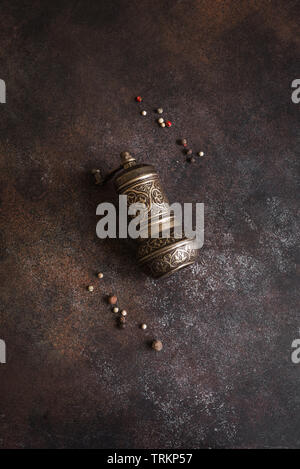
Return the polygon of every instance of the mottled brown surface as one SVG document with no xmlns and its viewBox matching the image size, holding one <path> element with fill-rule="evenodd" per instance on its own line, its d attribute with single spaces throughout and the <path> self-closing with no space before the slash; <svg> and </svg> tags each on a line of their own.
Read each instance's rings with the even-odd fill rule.
<svg viewBox="0 0 300 469">
<path fill-rule="evenodd" d="M 300 323 L 296 271 L 296 251 L 299 240 L 297 221 L 297 167 L 298 163 L 300 106 L 291 102 L 291 81 L 299 76 L 299 1 L 124 1 L 6 1 L 1 1 L 0 76 L 7 83 L 7 104 L 0 104 L 1 208 L 0 337 L 7 343 L 8 363 L 0 366 L 0 447 L 101 448 L 258 447 L 300 447 L 299 400 L 300 366 L 291 364 L 291 341 L 299 336 Z M 206 241 L 196 266 L 164 281 L 155 281 L 142 275 L 134 260 L 132 243 L 96 239 L 96 204 L 115 198 L 112 186 L 102 190 L 92 185 L 88 173 L 94 166 L 112 170 L 119 162 L 119 152 L 128 149 L 140 160 L 155 164 L 171 201 L 206 203 Z M 103 297 L 115 291 L 129 314 L 127 329 L 117 330 L 112 314 Z M 196 151 L 204 150 L 208 157 L 193 165 L 187 164 L 175 141 L 186 136 Z M 162 105 L 174 126 L 164 130 L 155 125 L 153 109 Z M 155 336 L 163 341 L 164 350 L 157 354 L 147 345 Z M 136 94 L 146 97 L 142 106 L 133 102 Z M 146 333 L 137 328 L 142 321 L 149 325 Z M 100 269 L 106 275 L 102 281 L 94 276 Z M 145 119 L 138 114 L 143 107 L 149 112 Z M 96 287 L 92 294 L 85 290 L 90 283 Z"/>
</svg>

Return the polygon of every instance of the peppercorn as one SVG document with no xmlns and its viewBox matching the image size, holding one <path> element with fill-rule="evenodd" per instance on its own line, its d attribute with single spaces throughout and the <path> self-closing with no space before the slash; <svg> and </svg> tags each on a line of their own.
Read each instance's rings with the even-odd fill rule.
<svg viewBox="0 0 300 469">
<path fill-rule="evenodd" d="M 98 276 L 99 279 L 102 279 L 104 276 L 105 275 L 101 272 L 99 272 L 97 276 Z"/>
<path fill-rule="evenodd" d="M 120 322 L 119 320 L 118 325 L 118 327 L 122 329 L 124 329 L 126 327 L 126 323 L 124 322 Z"/>
<path fill-rule="evenodd" d="M 113 295 L 110 295 L 108 298 L 108 300 L 109 304 L 113 305 L 117 303 L 117 296 Z"/>
<path fill-rule="evenodd" d="M 140 325 L 142 326 L 140 326 L 142 330 L 146 330 L 147 329 L 147 325 L 144 323 L 142 324 Z"/>
<path fill-rule="evenodd" d="M 89 292 L 93 292 L 94 290 L 94 288 L 91 284 L 89 287 L 88 285 L 88 290 Z"/>
<path fill-rule="evenodd" d="M 135 98 L 137 102 L 141 102 L 142 101 L 142 97 L 140 96 L 138 96 Z"/>
<path fill-rule="evenodd" d="M 142 112 L 141 110 L 141 115 L 146 116 L 147 114 L 147 113 L 144 109 Z"/>
<path fill-rule="evenodd" d="M 193 156 L 191 157 L 187 157 L 187 161 L 191 163 L 194 163 L 195 162 L 195 158 Z"/>
<path fill-rule="evenodd" d="M 152 348 L 156 351 L 161 351 L 163 347 L 163 345 L 161 341 L 159 340 L 154 340 L 152 343 Z"/>
<path fill-rule="evenodd" d="M 181 140 L 181 144 L 184 146 L 188 145 L 187 144 L 187 139 L 185 138 Z"/>
<path fill-rule="evenodd" d="M 163 123 L 160 123 L 160 127 L 165 128 L 166 126 L 165 122 L 161 122 Z"/>
<path fill-rule="evenodd" d="M 158 114 L 162 114 L 163 112 L 163 108 L 158 108 L 157 111 Z"/>
<path fill-rule="evenodd" d="M 167 127 L 171 127 L 172 125 L 171 121 L 167 120 L 169 121 L 166 121 L 165 123 Z"/>
<path fill-rule="evenodd" d="M 193 149 L 188 149 L 184 152 L 188 155 L 191 155 L 193 153 L 192 150 Z"/>
<path fill-rule="evenodd" d="M 113 310 L 114 313 L 118 313 L 119 312 L 119 308 L 118 307 L 114 307 Z"/>
<path fill-rule="evenodd" d="M 121 314 L 123 317 L 127 316 L 127 311 L 126 310 L 122 310 L 121 313 Z"/>
<path fill-rule="evenodd" d="M 120 328 L 125 328 L 126 326 L 126 321 L 125 317 L 120 317 L 118 321 L 118 324 Z"/>
<path fill-rule="evenodd" d="M 198 152 L 198 156 L 202 157 L 203 155 L 204 157 L 204 153 L 205 152 L 202 151 Z"/>
<path fill-rule="evenodd" d="M 158 123 L 160 124 L 164 122 L 164 119 L 162 117 L 158 119 Z"/>
</svg>

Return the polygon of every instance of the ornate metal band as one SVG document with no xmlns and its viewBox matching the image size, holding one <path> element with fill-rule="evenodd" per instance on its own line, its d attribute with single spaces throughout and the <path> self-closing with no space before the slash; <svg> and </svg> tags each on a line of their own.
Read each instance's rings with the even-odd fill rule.
<svg viewBox="0 0 300 469">
<path fill-rule="evenodd" d="M 160 251 L 154 254 L 154 256 L 144 262 L 143 264 L 149 273 L 154 277 L 160 277 L 169 275 L 174 272 L 195 262 L 198 252 L 197 250 L 193 248 L 193 244 L 190 240 L 188 242 L 179 246 L 170 245 L 169 249 Z"/>
</svg>

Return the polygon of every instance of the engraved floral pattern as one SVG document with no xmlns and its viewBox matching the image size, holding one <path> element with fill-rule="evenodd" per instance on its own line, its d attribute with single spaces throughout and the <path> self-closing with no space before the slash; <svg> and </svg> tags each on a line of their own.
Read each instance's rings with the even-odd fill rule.
<svg viewBox="0 0 300 469">
<path fill-rule="evenodd" d="M 192 249 L 190 245 L 186 245 L 181 247 L 173 249 L 172 251 L 159 255 L 151 261 L 147 263 L 147 268 L 150 272 L 152 276 L 157 277 L 161 276 L 170 272 L 178 267 L 195 261 L 198 251 L 194 249 Z"/>
<path fill-rule="evenodd" d="M 172 244 L 180 240 L 178 238 L 174 238 L 170 237 L 171 238 L 149 238 L 140 245 L 138 249 L 138 258 L 140 259 L 148 255 L 157 250 Z"/>
<path fill-rule="evenodd" d="M 139 184 L 133 188 L 129 188 L 123 193 L 127 195 L 128 206 L 134 203 L 142 203 L 146 205 L 148 211 L 154 208 L 159 210 L 160 211 L 164 211 L 168 205 L 168 201 L 161 186 L 161 185 L 158 179 Z"/>
<path fill-rule="evenodd" d="M 153 277 L 158 277 L 171 272 L 175 269 L 190 263 L 196 259 L 197 251 L 192 248 L 192 244 L 188 243 L 177 247 L 173 244 L 181 240 L 171 235 L 167 238 L 148 238 L 145 240 L 140 237 L 140 244 L 138 248 L 138 258 L 143 264 L 143 258 L 148 255 L 152 254 L 151 258 L 145 261 L 145 265 L 150 273 Z M 137 203 L 143 203 L 147 209 L 141 222 L 148 226 L 150 211 L 152 217 L 151 221 L 153 221 L 153 217 L 165 215 L 169 214 L 169 207 L 168 202 L 160 183 L 156 177 L 149 181 L 138 183 L 134 186 L 129 187 L 123 192 L 127 197 L 128 206 Z M 163 248 L 166 248 L 163 253 L 155 252 Z"/>
</svg>

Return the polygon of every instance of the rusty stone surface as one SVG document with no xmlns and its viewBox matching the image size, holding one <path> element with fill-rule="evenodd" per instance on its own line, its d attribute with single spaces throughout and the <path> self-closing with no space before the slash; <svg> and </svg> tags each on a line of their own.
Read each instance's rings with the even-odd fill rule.
<svg viewBox="0 0 300 469">
<path fill-rule="evenodd" d="M 7 365 L 0 365 L 0 448 L 141 448 L 262 447 L 300 447 L 299 401 L 300 367 L 291 363 L 291 342 L 299 336 L 299 300 L 296 265 L 299 240 L 297 183 L 300 107 L 291 102 L 291 81 L 299 76 L 299 3 L 294 1 L 143 1 L 1 1 L 0 70 L 7 87 L 7 104 L 0 104 L 0 194 L 1 202 L 0 337 L 7 342 Z M 96 239 L 96 204 L 116 199 L 112 185 L 102 189 L 93 185 L 88 172 L 93 168 L 115 169 L 122 150 L 130 150 L 139 160 L 156 166 L 171 202 L 205 202 L 205 244 L 195 266 L 165 280 L 155 281 L 142 274 L 134 260 L 135 246 L 130 242 Z M 122 331 L 115 326 L 114 316 L 104 298 L 114 291 L 128 312 L 128 327 Z M 175 140 L 186 136 L 195 151 L 204 150 L 207 156 L 189 166 Z M 161 130 L 155 123 L 155 109 L 161 105 L 174 126 Z M 157 337 L 165 347 L 156 354 L 148 344 Z M 133 100 L 138 94 L 145 98 L 141 105 Z M 96 291 L 89 293 L 85 287 L 93 283 Z M 143 321 L 149 326 L 145 332 L 138 328 Z M 140 117 L 140 109 L 147 109 L 148 117 Z M 97 271 L 105 272 L 102 281 L 96 278 Z"/>
</svg>

